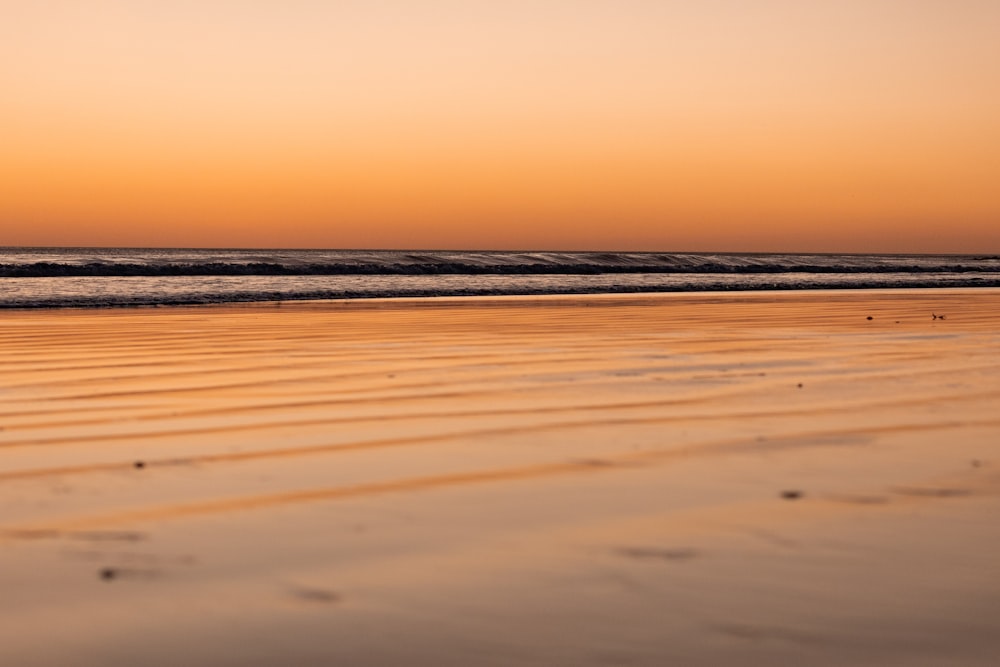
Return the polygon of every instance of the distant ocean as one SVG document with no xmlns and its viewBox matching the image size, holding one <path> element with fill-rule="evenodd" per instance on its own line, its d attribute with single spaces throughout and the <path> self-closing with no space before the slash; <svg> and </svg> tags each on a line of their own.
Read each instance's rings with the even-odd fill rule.
<svg viewBox="0 0 1000 667">
<path fill-rule="evenodd" d="M 1000 255 L 722 254 L 718 253 L 438 251 L 145 249 L 121 248 L 0 248 L 0 308 L 39 308 L 201 304 L 287 300 L 404 297 L 761 290 L 974 287 L 1000 287 Z"/>
</svg>

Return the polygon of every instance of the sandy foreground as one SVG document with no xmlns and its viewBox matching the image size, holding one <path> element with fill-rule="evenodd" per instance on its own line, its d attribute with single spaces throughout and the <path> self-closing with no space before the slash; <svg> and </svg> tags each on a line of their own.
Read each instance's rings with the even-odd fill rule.
<svg viewBox="0 0 1000 667">
<path fill-rule="evenodd" d="M 963 665 L 1000 665 L 1000 290 L 917 290 L 368 301 L 92 311 L 6 311 L 0 318 L 0 665 Z"/>
</svg>

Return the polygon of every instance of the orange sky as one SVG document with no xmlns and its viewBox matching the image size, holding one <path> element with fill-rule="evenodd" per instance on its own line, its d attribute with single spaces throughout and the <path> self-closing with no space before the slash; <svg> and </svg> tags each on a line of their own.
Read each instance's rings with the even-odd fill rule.
<svg viewBox="0 0 1000 667">
<path fill-rule="evenodd" d="M 770 251 L 1000 252 L 1000 3 L 993 0 L 844 0 L 820 3 L 797 0 L 343 0 L 155 0 L 60 1 L 4 0 L 0 36 L 0 245 L 72 245 L 610 249 Z"/>
</svg>

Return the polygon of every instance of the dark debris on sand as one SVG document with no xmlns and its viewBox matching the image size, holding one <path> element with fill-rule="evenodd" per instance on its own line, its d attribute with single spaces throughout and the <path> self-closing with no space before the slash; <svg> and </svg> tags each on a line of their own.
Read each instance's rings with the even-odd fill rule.
<svg viewBox="0 0 1000 667">
<path fill-rule="evenodd" d="M 305 602 L 330 604 L 339 602 L 341 597 L 337 592 L 319 588 L 295 588 L 290 593 L 296 598 Z"/>
<path fill-rule="evenodd" d="M 153 579 L 161 576 L 162 571 L 156 569 L 112 567 L 103 567 L 98 572 L 98 577 L 102 580 L 107 581 L 111 581 L 124 578 Z"/>
</svg>

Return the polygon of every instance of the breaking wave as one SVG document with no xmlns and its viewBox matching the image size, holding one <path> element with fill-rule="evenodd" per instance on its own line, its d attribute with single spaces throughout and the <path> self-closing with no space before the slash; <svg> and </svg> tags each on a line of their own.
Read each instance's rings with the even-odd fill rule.
<svg viewBox="0 0 1000 667">
<path fill-rule="evenodd" d="M 1000 256 L 742 254 L 670 253 L 316 251 L 306 250 L 31 249 L 0 249 L 0 308 L 92 307 L 142 305 L 169 305 L 314 299 L 702 291 L 805 289 L 963 287 L 1000 287 Z"/>
<path fill-rule="evenodd" d="M 313 251 L 113 249 L 8 249 L 0 253 L 0 277 L 196 276 L 425 275 L 589 275 L 605 273 L 690 273 L 694 274 L 819 273 L 971 273 L 1000 271 L 1000 256 L 830 255 L 800 254 L 738 254 L 605 252 L 489 252 Z"/>
</svg>

